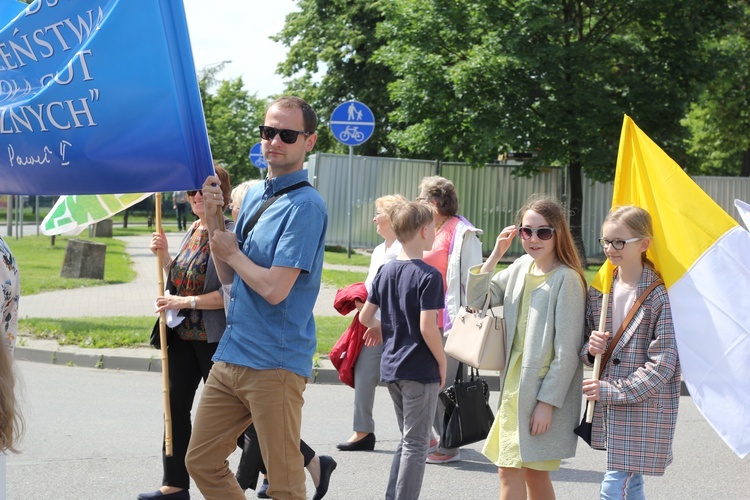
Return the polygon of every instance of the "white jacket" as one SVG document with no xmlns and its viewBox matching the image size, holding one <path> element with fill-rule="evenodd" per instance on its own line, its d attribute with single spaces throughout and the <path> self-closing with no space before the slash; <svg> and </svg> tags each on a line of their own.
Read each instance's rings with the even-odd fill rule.
<svg viewBox="0 0 750 500">
<path fill-rule="evenodd" d="M 482 246 L 479 237 L 484 231 L 475 227 L 463 216 L 457 215 L 459 221 L 455 229 L 450 248 L 446 275 L 445 308 L 443 312 L 444 324 L 444 332 L 448 332 L 452 326 L 453 321 L 462 305 L 466 305 L 466 291 L 469 269 L 475 265 L 483 263 Z"/>
</svg>

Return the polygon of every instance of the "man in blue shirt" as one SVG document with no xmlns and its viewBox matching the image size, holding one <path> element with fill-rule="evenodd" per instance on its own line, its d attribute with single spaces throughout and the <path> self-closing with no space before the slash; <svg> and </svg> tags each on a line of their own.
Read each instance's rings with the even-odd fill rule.
<svg viewBox="0 0 750 500">
<path fill-rule="evenodd" d="M 311 374 L 316 342 L 313 308 L 320 288 L 328 210 L 318 192 L 309 186 L 290 191 L 279 198 L 263 213 L 256 225 L 245 234 L 250 220 L 263 203 L 281 190 L 308 179 L 302 164 L 316 142 L 317 117 L 307 102 L 295 97 L 281 97 L 269 106 L 261 132 L 262 151 L 268 163 L 268 176 L 265 182 L 250 189 L 245 198 L 233 232 L 217 230 L 216 216 L 223 201 L 218 178 L 211 175 L 203 185 L 203 194 L 211 241 L 211 251 L 222 283 L 232 285 L 227 317 L 227 327 L 213 359 L 215 363 L 206 382 L 198 409 L 186 461 L 189 472 L 206 499 L 245 499 L 244 494 L 228 467 L 226 459 L 234 450 L 237 438 L 252 421 L 255 425 L 269 480 L 268 496 L 277 499 L 306 499 L 303 458 L 299 448 L 303 392 Z"/>
</svg>

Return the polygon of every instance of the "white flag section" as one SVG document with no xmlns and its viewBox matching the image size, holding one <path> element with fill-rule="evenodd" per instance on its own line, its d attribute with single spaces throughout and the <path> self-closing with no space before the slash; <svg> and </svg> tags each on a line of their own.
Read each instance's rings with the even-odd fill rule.
<svg viewBox="0 0 750 500">
<path fill-rule="evenodd" d="M 673 316 L 680 359 L 687 387 L 695 403 L 715 430 L 739 457 L 744 458 L 750 450 L 750 233 L 738 226 L 726 233 L 696 261 L 694 265 L 668 290 Z"/>
<path fill-rule="evenodd" d="M 735 206 L 739 213 L 747 230 L 750 230 L 750 204 L 747 203 L 738 199 L 735 199 Z"/>
<path fill-rule="evenodd" d="M 41 224 L 41 232 L 48 236 L 61 234 L 72 236 L 80 234 L 90 225 L 108 218 L 121 211 L 141 201 L 151 195 L 151 193 L 132 193 L 128 194 L 88 195 L 70 195 L 60 197 Z"/>
</svg>

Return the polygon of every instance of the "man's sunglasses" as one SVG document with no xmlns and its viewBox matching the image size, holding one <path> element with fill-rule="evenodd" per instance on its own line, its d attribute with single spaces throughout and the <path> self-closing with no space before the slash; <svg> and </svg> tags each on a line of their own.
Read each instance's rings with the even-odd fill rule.
<svg viewBox="0 0 750 500">
<path fill-rule="evenodd" d="M 203 195 L 202 190 L 189 190 L 191 191 L 187 191 L 187 195 L 191 197 L 193 197 L 197 194 L 195 193 L 201 193 L 199 194 Z"/>
<path fill-rule="evenodd" d="M 276 136 L 278 134 L 282 142 L 289 144 L 294 144 L 297 140 L 300 133 L 306 137 L 311 134 L 307 132 L 288 129 L 277 129 L 273 127 L 260 125 L 259 127 L 261 139 L 270 141 L 273 140 Z"/>
<path fill-rule="evenodd" d="M 554 232 L 554 228 L 550 227 L 531 228 L 531 227 L 522 226 L 518 228 L 518 233 L 521 239 L 525 240 L 529 240 L 534 233 L 541 240 L 550 240 L 552 237 Z"/>
</svg>

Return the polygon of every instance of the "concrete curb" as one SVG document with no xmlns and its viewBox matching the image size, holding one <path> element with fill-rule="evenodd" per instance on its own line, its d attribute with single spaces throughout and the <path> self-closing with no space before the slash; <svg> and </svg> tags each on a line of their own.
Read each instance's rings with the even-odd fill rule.
<svg viewBox="0 0 750 500">
<path fill-rule="evenodd" d="M 71 352 L 62 350 L 54 351 L 46 349 L 38 349 L 27 347 L 16 347 L 14 357 L 20 360 L 52 364 L 76 366 L 104 369 L 155 372 L 161 372 L 161 364 L 160 351 L 152 349 L 154 355 L 150 357 L 144 357 L 141 349 L 141 356 L 133 356 L 111 355 L 96 353 Z M 338 377 L 338 373 L 329 360 L 321 358 L 313 368 L 313 374 L 309 382 L 316 384 L 343 384 Z M 497 390 L 500 386 L 500 377 L 498 372 L 486 371 L 480 371 L 480 376 L 489 383 L 490 390 Z M 681 385 L 681 396 L 690 396 L 683 379 Z M 590 369 L 586 369 L 583 376 L 588 378 L 591 374 Z"/>
<path fill-rule="evenodd" d="M 85 354 L 77 352 L 54 351 L 24 347 L 15 347 L 14 358 L 18 360 L 47 363 L 61 365 L 79 366 L 92 368 L 137 371 L 161 372 L 161 361 L 159 351 L 154 350 L 154 358 L 133 357 L 99 354 Z"/>
</svg>

